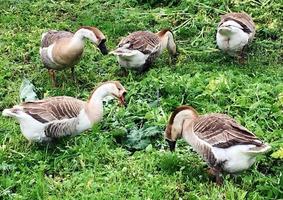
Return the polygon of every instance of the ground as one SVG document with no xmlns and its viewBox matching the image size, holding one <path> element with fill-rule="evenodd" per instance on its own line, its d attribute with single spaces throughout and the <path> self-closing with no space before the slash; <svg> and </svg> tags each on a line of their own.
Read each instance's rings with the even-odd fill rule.
<svg viewBox="0 0 283 200">
<path fill-rule="evenodd" d="M 46 1 L 8 0 L 1 2 L 0 9 L 0 85 L 0 111 L 19 103 L 19 88 L 24 77 L 32 81 L 40 98 L 59 95 L 68 95 L 83 99 L 87 99 L 91 91 L 99 82 L 107 80 L 120 80 L 128 91 L 127 98 L 128 108 L 121 108 L 114 100 L 105 105 L 104 119 L 91 130 L 73 138 L 67 138 L 50 145 L 29 144 L 20 132 L 18 124 L 12 119 L 0 117 L 0 199 L 7 199 L 236 199 L 283 199 L 283 189 L 282 160 L 274 158 L 270 155 L 282 146 L 283 110 L 282 29 L 282 4 L 281 0 L 243 1 L 194 0 L 180 1 L 164 1 L 163 5 L 154 0 L 108 1 L 104 0 L 64 1 Z M 170 153 L 162 135 L 170 113 L 177 106 L 183 104 L 191 105 L 200 113 L 220 112 L 228 114 L 273 147 L 269 153 L 258 157 L 257 161 L 249 170 L 237 175 L 226 175 L 223 186 L 219 187 L 206 174 L 206 165 L 198 155 L 183 141 L 178 141 L 176 153 Z M 175 62 L 169 62 L 167 51 L 158 59 L 147 73 L 140 75 L 130 71 L 128 76 L 119 76 L 120 69 L 115 57 L 110 55 L 104 56 L 88 41 L 81 61 L 76 67 L 77 83 L 71 79 L 70 71 L 58 72 L 59 87 L 53 89 L 47 70 L 43 68 L 39 55 L 39 50 L 41 34 L 50 29 L 74 31 L 83 25 L 93 25 L 98 27 L 107 35 L 107 47 L 113 50 L 122 37 L 133 31 L 140 30 L 149 30 L 156 32 L 163 28 L 169 28 L 173 31 L 178 48 L 179 56 Z M 251 14 L 256 24 L 256 38 L 248 49 L 245 64 L 240 64 L 233 58 L 220 52 L 217 48 L 215 40 L 216 28 L 221 14 L 232 11 L 244 11 Z M 151 145 L 140 151 L 132 151 L 123 141 L 132 130 L 153 130 L 157 133 L 150 141 Z"/>
</svg>

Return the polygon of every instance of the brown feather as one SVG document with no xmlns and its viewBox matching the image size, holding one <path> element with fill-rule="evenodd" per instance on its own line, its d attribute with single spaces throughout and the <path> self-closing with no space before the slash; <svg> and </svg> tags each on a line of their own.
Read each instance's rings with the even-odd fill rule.
<svg viewBox="0 0 283 200">
<path fill-rule="evenodd" d="M 85 102 L 74 98 L 72 97 L 63 96 L 59 97 L 51 97 L 46 99 L 35 101 L 31 101 L 22 103 L 21 106 L 22 106 L 24 111 L 32 117 L 40 122 L 45 123 L 56 120 L 67 119 L 73 118 L 78 116 L 80 112 L 84 107 L 85 106 Z"/>
<path fill-rule="evenodd" d="M 247 144 L 252 144 L 258 146 L 264 145 L 259 141 L 257 137 L 252 133 L 244 127 L 238 124 L 235 120 L 228 116 L 223 114 L 209 114 L 207 115 L 201 116 L 194 121 L 193 130 L 196 136 L 205 141 L 214 147 L 224 148 L 228 148 L 234 145 Z"/>
<path fill-rule="evenodd" d="M 51 30 L 47 32 L 42 39 L 41 44 L 41 46 L 42 48 L 47 47 L 63 38 L 72 38 L 74 34 L 70 32 L 66 31 L 57 31 Z"/>
<path fill-rule="evenodd" d="M 73 66 L 79 62 L 83 52 L 83 47 L 77 47 L 69 48 L 69 45 L 71 38 L 62 38 L 54 45 L 52 53 L 54 61 L 59 65 L 67 67 Z"/>
<path fill-rule="evenodd" d="M 121 40 L 118 46 L 120 47 L 126 45 L 124 44 L 129 44 L 131 45 L 127 48 L 130 50 L 137 50 L 145 54 L 150 54 L 157 50 L 156 46 L 160 45 L 160 41 L 158 36 L 155 34 L 151 32 L 147 31 L 136 31 L 138 32 L 134 32 L 129 35 Z"/>
</svg>

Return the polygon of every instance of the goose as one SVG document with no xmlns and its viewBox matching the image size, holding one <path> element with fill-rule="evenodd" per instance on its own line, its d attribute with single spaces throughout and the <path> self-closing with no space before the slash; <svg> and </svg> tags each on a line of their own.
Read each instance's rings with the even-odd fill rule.
<svg viewBox="0 0 283 200">
<path fill-rule="evenodd" d="M 84 48 L 84 39 L 87 38 L 93 42 L 100 50 L 103 55 L 107 55 L 108 51 L 105 44 L 106 40 L 104 35 L 98 28 L 94 27 L 86 26 L 81 27 L 74 33 L 66 31 L 61 31 L 51 30 L 47 32 L 42 34 L 40 53 L 41 59 L 43 63 L 45 68 L 47 68 L 51 78 L 53 86 L 56 86 L 55 74 L 55 70 L 62 70 L 66 68 L 71 68 L 72 76 L 74 80 L 74 67 L 79 61 L 82 55 Z"/>
<path fill-rule="evenodd" d="M 222 181 L 220 174 L 224 171 L 230 173 L 236 173 L 248 169 L 255 161 L 256 155 L 264 153 L 270 149 L 269 145 L 261 141 L 251 132 L 239 124 L 232 118 L 225 114 L 215 113 L 203 115 L 199 115 L 195 109 L 189 106 L 184 105 L 176 108 L 170 118 L 164 134 L 165 134 L 165 138 L 169 145 L 171 151 L 174 151 L 177 139 L 182 138 L 193 147 L 193 148 L 208 164 L 210 168 L 208 172 L 216 177 L 216 183 L 221 185 Z"/>
<path fill-rule="evenodd" d="M 218 25 L 216 37 L 218 47 L 225 52 L 226 52 L 231 55 L 237 57 L 242 61 L 244 57 L 243 51 L 246 46 L 252 41 L 255 35 L 255 25 L 251 17 L 247 13 L 243 12 L 241 13 L 229 13 L 221 16 L 221 20 L 219 24 Z"/>
<path fill-rule="evenodd" d="M 93 124 L 99 122 L 103 116 L 103 98 L 107 96 L 112 96 L 118 98 L 121 105 L 125 105 L 125 100 L 124 96 L 126 91 L 119 81 L 109 81 L 103 83 L 95 89 L 93 91 L 88 101 L 83 101 L 72 97 L 64 96 L 51 97 L 41 100 L 29 101 L 5 110 L 2 113 L 3 116 L 11 117 L 15 118 L 19 122 L 22 134 L 31 142 L 48 142 L 53 140 L 51 139 L 59 138 L 65 136 L 74 136 L 86 130 L 91 128 Z"/>
<path fill-rule="evenodd" d="M 140 31 L 134 32 L 130 34 L 121 40 L 116 49 L 109 53 L 116 55 L 119 63 L 123 68 L 128 68 L 135 69 L 140 72 L 143 72 L 147 70 L 155 59 L 160 55 L 165 48 L 167 48 L 171 56 L 176 56 L 176 46 L 172 32 L 168 29 L 164 29 L 155 34 L 149 31 Z"/>
</svg>

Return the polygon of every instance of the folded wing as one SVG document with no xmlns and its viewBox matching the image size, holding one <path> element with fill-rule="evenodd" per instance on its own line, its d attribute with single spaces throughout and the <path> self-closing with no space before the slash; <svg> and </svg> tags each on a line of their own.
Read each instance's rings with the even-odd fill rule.
<svg viewBox="0 0 283 200">
<path fill-rule="evenodd" d="M 250 144 L 257 145 L 255 146 L 260 146 L 264 145 L 256 136 L 244 127 L 237 123 L 235 120 L 228 116 L 223 114 L 208 114 L 210 115 L 205 115 L 197 119 L 194 124 L 194 132 L 196 136 L 205 141 L 214 147 L 223 148 L 228 148 L 235 145 Z"/>
<path fill-rule="evenodd" d="M 57 41 L 62 38 L 69 38 L 73 37 L 73 33 L 66 31 L 59 31 L 51 30 L 43 34 L 43 36 L 41 42 L 41 48 L 44 48 L 49 46 Z"/>
<path fill-rule="evenodd" d="M 118 46 L 118 48 L 125 46 L 130 50 L 137 50 L 145 54 L 150 54 L 155 52 L 159 49 L 157 48 L 160 44 L 160 41 L 158 36 L 156 34 L 146 31 L 138 31 L 133 33 L 132 33 L 126 37 L 121 40 Z"/>
<path fill-rule="evenodd" d="M 21 104 L 23 111 L 38 121 L 42 123 L 47 123 L 55 120 L 70 119 L 78 116 L 80 112 L 84 107 L 85 106 L 85 102 L 71 97 L 61 96 L 63 97 L 53 97 L 41 100 L 35 101 L 31 101 Z"/>
</svg>

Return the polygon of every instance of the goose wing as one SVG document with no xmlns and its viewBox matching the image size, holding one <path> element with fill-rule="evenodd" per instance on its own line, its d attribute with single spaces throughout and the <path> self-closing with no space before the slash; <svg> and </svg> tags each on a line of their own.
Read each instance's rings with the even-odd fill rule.
<svg viewBox="0 0 283 200">
<path fill-rule="evenodd" d="M 49 46 L 57 41 L 62 38 L 68 38 L 73 37 L 74 34 L 70 32 L 66 31 L 61 31 L 51 30 L 45 33 L 43 33 L 41 43 L 41 47 L 44 48 Z"/>
<path fill-rule="evenodd" d="M 147 31 L 136 31 L 138 32 L 134 32 L 129 35 L 121 40 L 118 46 L 118 48 L 126 48 L 130 50 L 137 50 L 145 54 L 150 54 L 156 52 L 160 43 L 159 37 L 155 34 L 151 32 Z"/>
<path fill-rule="evenodd" d="M 69 119 L 77 117 L 82 109 L 84 108 L 85 104 L 85 102 L 72 97 L 69 97 L 64 96 L 60 97 L 53 97 L 41 100 L 25 102 L 21 105 L 23 111 L 38 121 L 42 123 L 47 123 L 56 120 Z"/>
<path fill-rule="evenodd" d="M 54 121 L 50 123 L 48 123 L 44 130 L 45 135 L 48 137 L 55 138 L 59 138 L 61 137 L 74 135 L 78 133 L 76 129 L 77 124 L 79 123 L 78 118 L 73 118 L 69 119 L 66 119 L 58 121 Z"/>
<path fill-rule="evenodd" d="M 193 129 L 196 136 L 205 141 L 214 147 L 223 148 L 228 148 L 235 145 L 248 144 L 253 144 L 257 146 L 263 145 L 263 143 L 252 133 L 244 127 L 238 124 L 235 120 L 228 116 L 224 114 L 208 114 L 210 115 L 205 115 L 198 118 L 194 123 Z"/>
<path fill-rule="evenodd" d="M 249 34 L 251 33 L 253 36 L 255 32 L 255 25 L 252 19 L 248 14 L 243 12 L 244 13 L 229 13 L 221 16 L 221 21 L 218 26 L 220 26 L 225 22 L 229 20 L 232 20 L 236 22 L 242 26 L 243 27 L 243 31 Z"/>
</svg>

